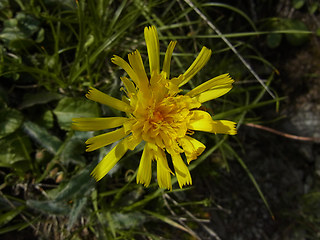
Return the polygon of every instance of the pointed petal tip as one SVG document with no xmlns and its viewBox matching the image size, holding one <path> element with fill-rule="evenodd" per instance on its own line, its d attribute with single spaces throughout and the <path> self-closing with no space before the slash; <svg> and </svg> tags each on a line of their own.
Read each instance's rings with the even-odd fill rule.
<svg viewBox="0 0 320 240">
<path fill-rule="evenodd" d="M 190 181 L 187 181 L 182 183 L 178 182 L 179 184 L 180 189 L 183 189 L 183 187 L 191 186 L 192 185 L 192 181 L 190 178 Z"/>
<path fill-rule="evenodd" d="M 151 26 L 146 26 L 144 29 L 144 31 L 147 31 L 156 30 L 156 27 L 153 25 L 149 25 Z"/>
<path fill-rule="evenodd" d="M 98 176 L 96 168 L 89 174 L 94 178 L 94 179 L 97 183 L 99 181 L 105 176 Z"/>
<path fill-rule="evenodd" d="M 201 51 L 203 54 L 209 55 L 206 57 L 209 59 L 212 53 L 212 50 L 208 48 L 205 46 L 203 46 L 200 52 L 201 55 Z"/>
<path fill-rule="evenodd" d="M 228 134 L 231 135 L 236 135 L 238 133 L 236 128 L 232 129 L 231 129 Z"/>
</svg>

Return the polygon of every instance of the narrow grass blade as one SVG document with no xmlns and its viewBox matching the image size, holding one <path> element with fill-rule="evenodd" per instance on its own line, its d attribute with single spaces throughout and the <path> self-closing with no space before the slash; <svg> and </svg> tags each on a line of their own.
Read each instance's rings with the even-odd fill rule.
<svg viewBox="0 0 320 240">
<path fill-rule="evenodd" d="M 246 165 L 240 156 L 228 145 L 226 145 L 226 148 L 232 153 L 239 163 L 243 168 L 246 172 L 248 176 L 252 182 L 258 193 L 265 205 L 271 216 L 273 220 L 275 219 L 274 215 L 265 197 L 261 190 L 261 189 L 251 172 Z"/>
</svg>

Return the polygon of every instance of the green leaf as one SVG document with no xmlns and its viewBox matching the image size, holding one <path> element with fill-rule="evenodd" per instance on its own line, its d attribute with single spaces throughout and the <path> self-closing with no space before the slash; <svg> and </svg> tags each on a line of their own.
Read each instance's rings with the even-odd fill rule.
<svg viewBox="0 0 320 240">
<path fill-rule="evenodd" d="M 310 4 L 309 9 L 309 13 L 311 14 L 315 14 L 315 13 L 319 7 L 320 3 L 319 5 L 319 2 L 314 2 Z"/>
<path fill-rule="evenodd" d="M 51 190 L 55 193 L 53 195 L 54 199 L 49 201 L 27 201 L 27 205 L 34 208 L 39 210 L 45 213 L 58 214 L 66 214 L 70 213 L 70 210 L 74 214 L 80 214 L 81 210 L 84 206 L 87 201 L 81 201 L 88 196 L 93 189 L 94 189 L 95 183 L 94 179 L 89 175 L 96 163 L 94 162 L 87 167 L 87 168 L 82 170 L 79 174 L 71 178 L 67 184 L 57 193 L 56 189 Z M 71 209 L 71 206 L 65 204 L 71 200 L 76 204 Z M 69 223 L 70 227 L 76 219 L 70 219 Z M 48 194 L 50 197 L 50 190 Z"/>
<path fill-rule="evenodd" d="M 16 16 L 17 21 L 18 19 L 18 23 L 17 25 L 19 29 L 24 35 L 25 37 L 29 37 L 40 29 L 39 28 L 40 23 L 37 19 L 30 15 L 28 15 L 22 12 L 18 12 Z"/>
<path fill-rule="evenodd" d="M 95 40 L 93 35 L 91 34 L 90 33 L 87 37 L 87 39 L 84 45 L 85 50 L 86 49 L 91 45 L 92 45 L 92 44 L 94 41 Z"/>
<path fill-rule="evenodd" d="M 4 22 L 4 26 L 3 30 L 0 35 L 0 40 L 1 38 L 3 42 L 8 45 L 9 44 L 11 40 L 20 39 L 22 39 L 26 36 L 19 30 L 18 26 L 17 28 L 18 23 L 17 19 L 9 19 L 5 21 Z"/>
<path fill-rule="evenodd" d="M 2 213 L 0 217 L 0 225 L 4 225 L 11 221 L 14 218 L 21 212 L 25 209 L 25 206 L 21 205 L 23 206 L 20 206 L 12 210 L 5 213 Z"/>
<path fill-rule="evenodd" d="M 9 43 L 9 48 L 12 49 L 18 50 L 22 49 L 26 49 L 32 46 L 34 42 L 33 41 L 32 39 L 22 38 L 18 38 L 20 39 L 12 39 Z"/>
<path fill-rule="evenodd" d="M 45 32 L 44 28 L 41 28 L 38 32 L 37 36 L 35 41 L 38 43 L 44 42 L 43 41 L 45 37 Z"/>
<path fill-rule="evenodd" d="M 298 33 L 286 34 L 286 38 L 289 43 L 293 46 L 299 46 L 303 44 L 308 40 L 309 36 L 309 35 L 297 32 Z M 308 31 L 308 29 L 304 23 L 302 21 L 298 20 L 287 19 L 285 22 L 285 26 L 286 25 L 288 29 L 291 29 L 303 31 Z"/>
<path fill-rule="evenodd" d="M 303 202 L 305 206 L 319 206 L 320 198 L 320 192 L 318 191 L 313 191 L 308 193 L 307 193 L 303 195 L 302 200 L 303 198 Z"/>
<path fill-rule="evenodd" d="M 52 112 L 53 111 L 48 110 L 44 112 L 40 119 L 39 123 L 45 127 L 45 128 L 49 129 L 53 127 L 54 123 L 54 116 Z"/>
<path fill-rule="evenodd" d="M 8 0 L 1 0 L 0 3 L 0 10 L 8 10 L 5 8 L 9 8 L 10 6 Z"/>
<path fill-rule="evenodd" d="M 43 92 L 36 93 L 30 94 L 29 93 L 25 94 L 21 105 L 20 106 L 21 109 L 27 108 L 36 105 L 41 104 L 45 104 L 54 100 L 58 100 L 62 98 L 62 95 L 56 93 L 48 92 L 43 91 Z"/>
<path fill-rule="evenodd" d="M 268 34 L 267 37 L 267 44 L 269 48 L 275 48 L 279 46 L 281 42 L 282 38 L 282 34 L 276 33 L 271 33 L 273 34 Z"/>
<path fill-rule="evenodd" d="M 64 163 L 73 163 L 84 167 L 85 159 L 81 154 L 85 152 L 85 146 L 84 141 L 74 136 L 66 143 L 66 145 L 62 152 L 61 151 L 60 161 Z"/>
<path fill-rule="evenodd" d="M 18 111 L 14 109 L 6 108 L 0 110 L 0 139 L 12 133 L 17 130 L 20 126 L 22 122 L 23 118 L 22 114 Z"/>
<path fill-rule="evenodd" d="M 117 212 L 115 213 L 109 214 L 109 221 L 111 221 L 113 225 L 112 227 L 115 229 L 131 229 L 138 226 L 142 225 L 146 220 L 146 216 L 140 212 L 134 211 L 135 212 L 121 213 Z"/>
<path fill-rule="evenodd" d="M 55 154 L 56 154 L 58 150 L 62 143 L 62 141 L 58 138 L 50 133 L 44 128 L 32 122 L 28 121 L 25 121 L 23 125 L 23 130 L 35 141 L 50 152 L 50 153 Z"/>
<path fill-rule="evenodd" d="M 45 214 L 62 215 L 66 215 L 70 213 L 71 207 L 70 205 L 69 205 L 65 202 L 49 201 L 45 201 L 31 200 L 27 200 L 26 202 L 27 206 L 41 212 Z"/>
<path fill-rule="evenodd" d="M 98 104 L 94 102 L 87 100 L 83 98 L 65 98 L 60 100 L 57 106 L 53 112 L 57 116 L 58 122 L 61 128 L 62 129 L 66 130 L 70 130 L 71 126 L 72 118 L 85 117 L 98 117 L 100 112 Z"/>
<path fill-rule="evenodd" d="M 47 0 L 45 1 L 48 6 L 49 7 L 54 8 L 58 5 L 59 6 L 63 9 L 65 8 L 69 10 L 73 10 L 77 8 L 77 4 L 76 1 L 72 0 Z"/>
<path fill-rule="evenodd" d="M 17 168 L 21 170 L 27 170 L 30 169 L 23 164 L 21 164 L 21 160 L 22 161 L 30 160 L 31 146 L 29 139 L 25 136 L 20 133 L 17 133 L 10 135 L 7 137 L 0 140 L 0 166 L 3 167 L 10 167 Z"/>
<path fill-rule="evenodd" d="M 0 235 L 8 232 L 15 231 L 20 231 L 28 227 L 34 222 L 38 220 L 38 217 L 36 217 L 31 220 L 31 221 L 19 223 L 18 224 L 10 225 L 7 227 L 0 229 Z"/>
<path fill-rule="evenodd" d="M 96 164 L 94 161 L 93 163 L 89 165 L 86 169 L 84 169 L 77 175 L 71 178 L 69 182 L 67 184 L 55 197 L 55 201 L 68 201 L 77 198 L 82 198 L 94 189 L 95 183 L 95 182 L 90 173 Z"/>
<path fill-rule="evenodd" d="M 293 7 L 296 9 L 298 9 L 302 8 L 305 3 L 305 0 L 292 0 Z"/>
<path fill-rule="evenodd" d="M 0 35 L 0 39 L 8 46 L 15 49 L 25 48 L 32 44 L 34 42 L 31 38 L 32 35 L 39 30 L 39 28 L 40 22 L 35 18 L 29 15 L 27 15 L 19 11 L 14 19 L 9 19 L 4 21 L 4 26 L 3 30 Z"/>
<path fill-rule="evenodd" d="M 73 226 L 76 221 L 80 215 L 82 213 L 83 213 L 84 208 L 86 205 L 87 201 L 87 197 L 79 199 L 78 199 L 74 202 L 71 210 L 69 216 L 68 227 L 69 231 Z"/>
</svg>

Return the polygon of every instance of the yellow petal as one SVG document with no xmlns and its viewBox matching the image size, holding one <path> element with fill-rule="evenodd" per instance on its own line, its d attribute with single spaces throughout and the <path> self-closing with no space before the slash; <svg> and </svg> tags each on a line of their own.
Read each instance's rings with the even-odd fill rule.
<svg viewBox="0 0 320 240">
<path fill-rule="evenodd" d="M 87 144 L 87 148 L 86 150 L 87 152 L 95 150 L 113 143 L 123 138 L 128 135 L 124 132 L 124 128 L 119 128 L 117 130 L 103 134 L 90 138 L 85 142 Z"/>
<path fill-rule="evenodd" d="M 162 168 L 163 169 L 170 173 L 174 175 L 174 173 L 173 173 L 168 165 L 167 159 L 165 154 L 164 150 L 163 150 L 157 146 L 153 144 L 150 145 L 154 145 L 153 148 L 155 159 L 157 160 L 158 164 L 160 164 Z"/>
<path fill-rule="evenodd" d="M 176 82 L 176 86 L 177 85 L 180 87 L 187 83 L 191 78 L 203 68 L 210 58 L 211 54 L 211 50 L 205 47 L 204 46 L 195 60 L 192 64 L 186 71 L 183 75 L 183 81 L 181 82 Z"/>
<path fill-rule="evenodd" d="M 150 183 L 151 179 L 151 175 L 152 171 L 151 164 L 154 157 L 151 149 L 148 144 L 147 142 L 144 148 L 140 162 L 138 171 L 136 179 L 138 185 L 140 183 L 142 184 L 146 187 L 148 187 Z"/>
<path fill-rule="evenodd" d="M 226 87 L 231 87 L 229 90 L 233 87 L 231 85 L 234 81 L 229 75 L 229 74 L 224 74 L 209 80 L 196 87 L 187 93 L 188 96 L 193 97 L 204 92 L 208 90 L 225 88 Z"/>
<path fill-rule="evenodd" d="M 193 112 L 194 114 L 188 125 L 188 129 L 207 132 L 213 133 L 217 134 L 217 133 L 233 135 L 237 133 L 235 126 L 237 124 L 233 122 L 225 120 L 213 120 L 210 115 L 210 114 L 204 111 L 198 110 L 194 110 Z"/>
<path fill-rule="evenodd" d="M 209 113 L 201 110 L 193 110 L 192 112 L 193 114 L 192 119 L 191 117 L 190 122 L 188 128 L 191 129 L 197 128 L 198 129 L 203 129 L 210 128 L 211 126 L 212 118 Z"/>
<path fill-rule="evenodd" d="M 97 181 L 101 180 L 114 166 L 122 157 L 127 151 L 128 150 L 126 146 L 126 139 L 124 139 L 115 146 L 99 163 L 92 172 L 91 174 L 95 179 Z"/>
<path fill-rule="evenodd" d="M 172 190 L 172 186 L 170 173 L 164 168 L 163 167 L 159 162 L 158 160 L 157 163 L 157 176 L 158 184 L 160 188 L 165 188 L 169 190 Z"/>
<path fill-rule="evenodd" d="M 96 131 L 100 130 L 113 128 L 121 126 L 121 125 L 126 122 L 130 120 L 129 119 L 124 117 L 110 117 L 106 118 L 73 118 L 72 129 L 80 131 Z"/>
<path fill-rule="evenodd" d="M 112 97 L 92 87 L 90 87 L 90 89 L 86 95 L 87 98 L 89 99 L 100 103 L 111 107 L 118 110 L 125 112 L 132 112 L 130 105 L 122 101 Z"/>
<path fill-rule="evenodd" d="M 124 129 L 126 133 L 128 133 L 132 130 L 132 126 L 137 122 L 135 119 L 129 119 L 128 121 L 123 124 Z"/>
<path fill-rule="evenodd" d="M 129 62 L 132 67 L 133 70 L 136 74 L 138 78 L 138 85 L 141 91 L 147 91 L 149 83 L 148 80 L 140 54 L 138 50 L 137 50 L 128 55 Z"/>
<path fill-rule="evenodd" d="M 171 41 L 168 46 L 165 56 L 164 60 L 162 73 L 166 79 L 169 79 L 170 75 L 170 66 L 172 54 L 177 42 L 178 41 Z"/>
<path fill-rule="evenodd" d="M 125 102 L 126 104 L 130 105 L 130 98 L 126 97 L 128 96 L 122 95 L 121 97 L 121 101 Z M 122 90 L 121 87 L 120 90 Z M 127 115 L 128 117 L 128 114 Z"/>
<path fill-rule="evenodd" d="M 131 135 L 127 137 L 127 145 L 128 149 L 133 150 L 137 147 L 136 146 L 142 142 L 142 138 L 141 136 Z"/>
<path fill-rule="evenodd" d="M 162 149 L 156 146 L 155 145 L 154 151 L 155 149 L 154 156 L 157 161 L 157 176 L 158 184 L 160 188 L 167 188 L 168 190 L 172 190 L 171 177 L 170 173 L 172 173 L 173 174 L 168 165 L 165 153 L 164 152 Z"/>
<path fill-rule="evenodd" d="M 190 173 L 187 166 L 185 164 L 182 159 L 180 154 L 171 154 L 172 160 L 174 167 L 176 175 L 180 188 L 181 188 L 185 185 L 191 185 L 192 183 L 192 181 Z"/>
<path fill-rule="evenodd" d="M 122 81 L 125 87 L 129 94 L 136 94 L 136 89 L 133 82 L 131 81 L 126 77 L 120 77 L 120 78 Z M 130 98 L 132 97 L 130 96 L 129 96 Z"/>
<path fill-rule="evenodd" d="M 164 133 L 166 132 L 160 131 L 160 137 L 162 138 L 163 142 L 165 145 L 165 146 L 169 146 L 172 145 L 172 139 L 167 135 L 169 134 Z"/>
<path fill-rule="evenodd" d="M 111 60 L 113 63 L 119 66 L 126 71 L 129 76 L 136 85 L 138 86 L 138 84 L 139 80 L 137 75 L 133 70 L 129 64 L 123 59 L 120 57 L 116 55 L 115 54 Z"/>
<path fill-rule="evenodd" d="M 194 100 L 195 98 L 198 102 L 203 103 L 219 97 L 225 94 L 231 90 L 232 89 L 232 85 L 225 85 L 227 86 L 222 86 L 218 88 L 212 89 L 209 90 L 202 93 L 201 93 L 193 98 Z"/>
<path fill-rule="evenodd" d="M 147 49 L 149 61 L 150 71 L 151 78 L 153 76 L 153 72 L 155 72 L 157 74 L 161 73 L 160 72 L 160 60 L 159 43 L 158 34 L 156 29 L 155 26 L 150 26 L 152 27 L 145 27 L 144 32 L 144 33 Z"/>
<path fill-rule="evenodd" d="M 185 137 L 178 140 L 184 151 L 187 159 L 188 165 L 192 160 L 197 159 L 198 156 L 202 154 L 206 147 L 204 144 L 197 140 L 191 137 L 187 136 L 185 136 Z"/>
<path fill-rule="evenodd" d="M 236 123 L 231 121 L 225 120 L 213 120 L 213 130 L 212 132 L 220 134 L 226 134 L 233 135 L 237 134 L 236 125 Z"/>
</svg>

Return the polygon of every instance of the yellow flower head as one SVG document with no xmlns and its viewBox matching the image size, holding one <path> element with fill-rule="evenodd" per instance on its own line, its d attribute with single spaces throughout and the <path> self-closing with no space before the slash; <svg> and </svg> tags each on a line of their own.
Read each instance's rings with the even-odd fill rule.
<svg viewBox="0 0 320 240">
<path fill-rule="evenodd" d="M 155 26 L 145 28 L 144 33 L 149 58 L 150 76 L 149 79 L 144 68 L 141 56 L 138 50 L 128 55 L 129 63 L 115 55 L 111 61 L 125 70 L 130 78 L 121 77 L 125 90 L 126 96 L 121 101 L 92 88 L 86 93 L 87 98 L 126 113 L 127 117 L 89 118 L 73 118 L 73 129 L 83 131 L 94 131 L 114 128 L 118 129 L 91 138 L 86 141 L 88 151 L 92 151 L 120 140 L 118 144 L 105 156 L 92 172 L 93 177 L 98 181 L 106 175 L 129 149 L 133 150 L 141 141 L 145 143 L 137 175 L 137 183 L 142 183 L 146 187 L 150 184 L 152 172 L 151 164 L 154 159 L 157 163 L 157 178 L 159 186 L 163 188 L 172 189 L 171 178 L 172 171 L 168 165 L 167 156 L 171 156 L 174 171 L 180 187 L 192 184 L 190 173 L 181 155 L 183 153 L 188 164 L 199 156 L 205 150 L 205 145 L 191 137 L 194 131 L 203 131 L 211 133 L 236 134 L 235 123 L 227 120 L 213 120 L 208 112 L 199 109 L 202 103 L 219 97 L 231 90 L 233 81 L 227 73 L 209 80 L 193 89 L 184 95 L 180 94 L 180 87 L 187 83 L 196 73 L 200 71 L 210 58 L 211 51 L 204 46 L 199 55 L 185 73 L 170 79 L 170 66 L 171 58 L 176 41 L 170 42 L 164 58 L 162 70 L 160 72 L 160 60 L 158 35 Z"/>
</svg>

